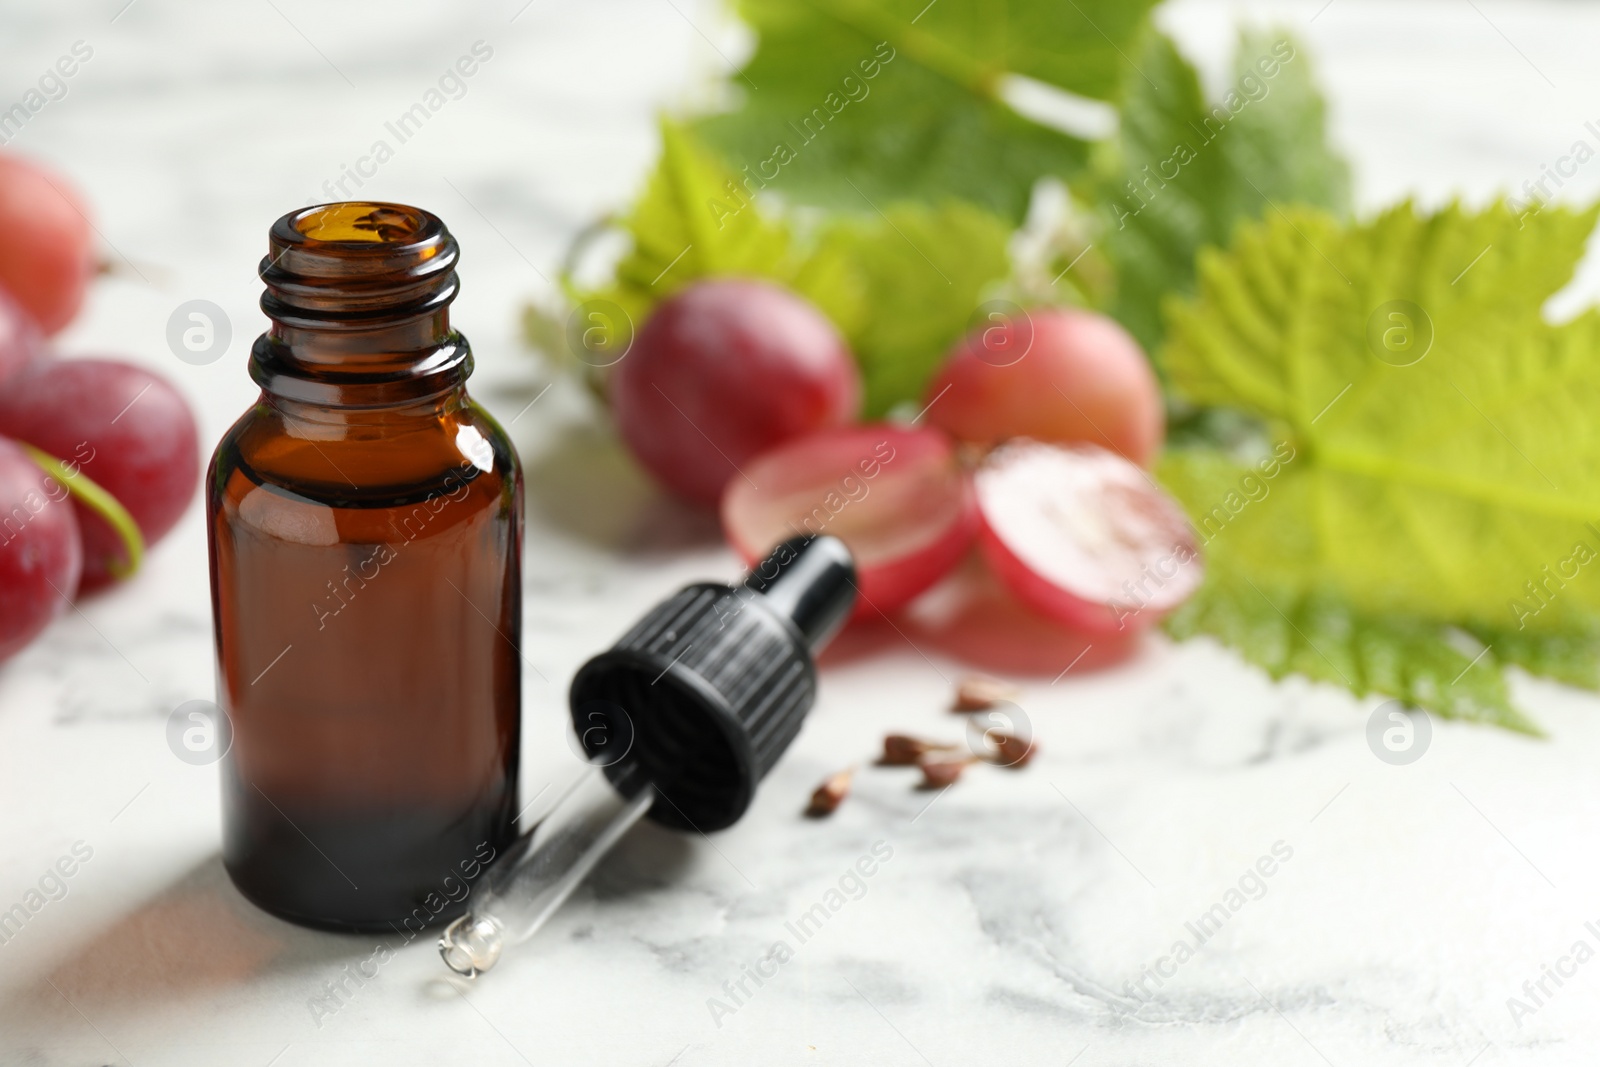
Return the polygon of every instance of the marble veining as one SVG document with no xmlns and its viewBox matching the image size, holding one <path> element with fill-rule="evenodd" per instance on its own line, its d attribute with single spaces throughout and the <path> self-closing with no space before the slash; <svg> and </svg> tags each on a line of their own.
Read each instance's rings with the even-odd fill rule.
<svg viewBox="0 0 1600 1067">
<path fill-rule="evenodd" d="M 1369 702 L 1300 679 L 1275 684 L 1211 642 L 1149 641 L 1130 662 L 1026 681 L 1020 702 L 1042 747 L 1024 771 L 979 767 L 944 795 L 914 790 L 915 773 L 869 765 L 886 730 L 960 739 L 946 704 L 961 663 L 890 631 L 826 666 L 818 708 L 739 826 L 709 838 L 640 826 L 543 932 L 476 985 L 449 981 L 427 938 L 336 937 L 292 928 L 246 905 L 221 870 L 216 768 L 183 765 L 165 746 L 165 717 L 214 685 L 203 521 L 197 504 L 132 585 L 86 602 L 0 672 L 0 911 L 39 899 L 24 925 L 0 928 L 0 1065 L 641 1064 L 1015 1064 L 1440 1065 L 1591 1064 L 1600 1035 L 1600 966 L 1585 966 L 1520 1019 L 1506 1005 L 1600 920 L 1599 701 L 1549 683 L 1517 680 L 1517 696 L 1552 735 L 1547 742 L 1439 723 L 1428 756 L 1407 768 L 1379 763 L 1364 743 Z M 81 37 L 97 55 L 11 147 L 50 158 L 86 189 L 112 261 L 139 265 L 103 280 L 63 348 L 125 354 L 166 373 L 195 401 L 209 442 L 253 399 L 242 352 L 262 325 L 255 272 L 269 222 L 338 173 L 443 64 L 479 38 L 497 51 L 472 84 L 361 191 L 435 207 L 462 240 L 464 290 L 454 314 L 479 356 L 473 391 L 511 429 L 528 473 L 524 798 L 578 772 L 564 735 L 570 674 L 657 599 L 688 581 L 736 574 L 713 521 L 651 491 L 579 389 L 526 356 L 515 337 L 519 302 L 551 293 L 548 276 L 577 227 L 626 201 L 652 157 L 655 110 L 701 99 L 743 41 L 709 0 L 384 5 L 84 3 L 0 3 L 0 70 L 32 71 Z M 1160 19 L 1218 77 L 1239 18 L 1284 24 L 1304 40 L 1330 93 L 1335 137 L 1353 159 L 1364 210 L 1413 192 L 1429 203 L 1518 187 L 1580 127 L 1600 81 L 1591 59 L 1600 7 L 1575 3 L 1181 0 Z M 165 318 L 182 301 L 203 296 L 228 310 L 236 340 L 227 358 L 206 368 L 180 364 L 164 347 Z M 850 762 L 860 766 L 853 795 L 830 821 L 798 814 L 818 781 Z M 42 877 L 75 848 L 90 853 L 60 890 Z M 1240 882 L 1277 844 L 1294 851 L 1268 878 Z M 1600 169 L 1568 183 L 1575 200 L 1596 196 Z M 1568 301 L 1594 298 L 1600 274 L 1588 266 Z M 878 847 L 871 877 L 845 878 Z M 1189 925 L 1214 915 L 1202 944 Z"/>
</svg>

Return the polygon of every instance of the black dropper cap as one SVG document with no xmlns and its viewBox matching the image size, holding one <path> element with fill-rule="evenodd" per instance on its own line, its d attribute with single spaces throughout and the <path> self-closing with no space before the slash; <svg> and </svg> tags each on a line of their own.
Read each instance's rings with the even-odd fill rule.
<svg viewBox="0 0 1600 1067">
<path fill-rule="evenodd" d="M 605 764 L 608 777 L 625 794 L 650 781 L 660 795 L 649 817 L 674 828 L 710 831 L 733 825 L 748 808 L 757 786 L 795 737 L 817 694 L 814 658 L 847 620 L 857 597 L 855 564 L 844 543 L 830 536 L 796 538 L 779 545 L 738 587 L 706 582 L 688 586 L 652 609 L 611 649 L 589 660 L 578 672 L 570 690 L 570 708 L 577 736 L 592 759 Z"/>
</svg>

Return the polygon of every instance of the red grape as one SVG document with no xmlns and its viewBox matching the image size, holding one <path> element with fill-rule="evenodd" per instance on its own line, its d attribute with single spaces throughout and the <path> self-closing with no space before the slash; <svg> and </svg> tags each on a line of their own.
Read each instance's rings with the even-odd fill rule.
<svg viewBox="0 0 1600 1067">
<path fill-rule="evenodd" d="M 0 381 L 7 379 L 43 355 L 45 349 L 43 337 L 38 327 L 21 307 L 0 287 Z"/>
<path fill-rule="evenodd" d="M 1200 584 L 1203 568 L 1195 533 L 1180 507 L 1135 464 L 1093 445 L 1065 446 L 1022 440 L 993 451 L 974 478 L 983 526 L 979 542 L 995 574 L 1018 598 L 1040 612 L 1079 629 L 1109 634 L 1145 627 L 1184 601 Z"/>
<path fill-rule="evenodd" d="M 18 444 L 0 437 L 0 662 L 18 652 L 70 603 L 68 598 L 78 585 L 83 560 L 79 531 L 73 509 L 65 506 L 66 488 L 45 474 Z"/>
<path fill-rule="evenodd" d="M 845 423 L 855 416 L 860 400 L 860 377 L 843 339 L 823 315 L 800 297 L 766 282 L 741 279 L 718 279 L 697 283 L 659 304 L 636 337 L 631 350 L 615 367 L 609 389 L 617 426 L 632 453 L 659 481 L 688 499 L 715 507 L 724 488 L 752 458 L 778 444 L 815 429 Z"/>
<path fill-rule="evenodd" d="M 895 611 L 938 580 L 958 562 L 974 537 L 976 522 L 969 479 L 956 461 L 951 441 L 940 431 L 874 424 L 820 430 L 768 451 L 746 466 L 746 475 L 730 482 L 722 504 L 723 528 L 730 543 L 749 563 L 762 559 L 774 544 L 799 534 L 831 534 L 843 540 L 855 557 L 861 594 L 856 616 Z"/>
<path fill-rule="evenodd" d="M 32 162 L 14 156 L 0 155 L 0 286 L 7 290 L 47 334 L 54 334 L 67 325 L 78 311 L 95 268 L 93 231 L 80 197 L 65 179 Z"/>
<path fill-rule="evenodd" d="M 972 332 L 955 347 L 924 397 L 929 423 L 942 427 L 960 440 L 990 445 L 1012 437 L 1098 444 L 1142 465 L 1149 465 L 1164 437 L 1164 409 L 1159 385 L 1140 346 L 1120 325 L 1105 316 L 1082 310 L 1045 307 L 1014 315 Z"/>
<path fill-rule="evenodd" d="M 190 501 L 198 482 L 200 458 L 197 427 L 186 401 L 168 382 L 141 368 L 112 360 L 81 359 L 39 363 L 11 380 L 0 394 L 0 433 L 31 444 L 74 467 L 115 497 L 135 520 L 148 546 L 172 529 Z M 79 501 L 74 501 L 84 544 L 83 590 L 91 590 L 107 584 L 127 558 L 125 544 L 109 523 Z"/>
</svg>

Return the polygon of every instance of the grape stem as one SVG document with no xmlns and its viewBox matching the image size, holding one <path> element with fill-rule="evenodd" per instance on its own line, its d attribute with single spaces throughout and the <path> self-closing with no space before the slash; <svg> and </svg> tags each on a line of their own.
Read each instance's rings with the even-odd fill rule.
<svg viewBox="0 0 1600 1067">
<path fill-rule="evenodd" d="M 76 500 L 107 522 L 122 540 L 126 553 L 126 562 L 115 561 L 107 569 L 118 580 L 131 577 L 141 565 L 144 549 L 142 533 L 133 517 L 114 496 L 83 473 L 80 468 L 71 467 L 55 457 L 31 445 L 19 442 L 22 448 L 43 471 L 61 483 Z"/>
</svg>

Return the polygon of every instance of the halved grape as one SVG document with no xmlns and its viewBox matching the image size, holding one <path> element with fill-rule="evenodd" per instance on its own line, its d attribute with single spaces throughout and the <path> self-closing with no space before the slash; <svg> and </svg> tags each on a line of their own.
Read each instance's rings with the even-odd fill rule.
<svg viewBox="0 0 1600 1067">
<path fill-rule="evenodd" d="M 114 360 L 76 359 L 40 362 L 8 381 L 0 393 L 0 433 L 35 446 L 64 463 L 69 472 L 78 470 L 120 502 L 136 523 L 146 545 L 155 543 L 173 527 L 187 506 L 198 483 L 200 458 L 197 426 L 187 403 L 169 382 L 141 368 Z M 130 561 L 124 537 L 92 508 L 75 501 L 84 547 L 83 590 L 91 590 L 109 583 Z"/>
<path fill-rule="evenodd" d="M 94 236 L 82 199 L 64 177 L 15 155 L 0 155 L 0 256 L 0 284 L 47 334 L 54 334 L 68 324 L 79 310 L 94 269 Z"/>
<path fill-rule="evenodd" d="M 957 462 L 952 442 L 939 431 L 880 424 L 823 429 L 763 453 L 730 483 L 722 499 L 722 523 L 728 541 L 749 563 L 762 559 L 774 544 L 797 535 L 828 533 L 843 540 L 855 556 L 861 587 L 856 616 L 893 612 L 934 583 L 959 562 L 977 528 L 969 478 Z"/>
<path fill-rule="evenodd" d="M 993 571 L 1018 598 L 1048 616 L 1084 630 L 1110 634 L 1145 627 L 1186 600 L 1200 584 L 1204 568 L 1194 530 L 1181 509 L 1140 467 L 1113 453 L 1090 445 L 1065 446 L 1025 440 L 1005 445 L 991 454 L 974 477 L 982 522 L 980 545 Z"/>
<path fill-rule="evenodd" d="M 70 605 L 69 598 L 78 585 L 82 564 L 82 551 L 78 525 L 64 486 L 47 476 L 18 443 L 0 437 L 0 662 L 15 654 Z"/>
</svg>

